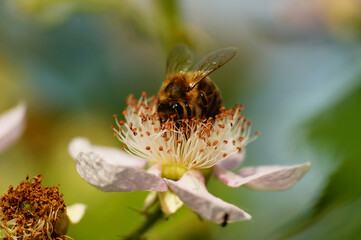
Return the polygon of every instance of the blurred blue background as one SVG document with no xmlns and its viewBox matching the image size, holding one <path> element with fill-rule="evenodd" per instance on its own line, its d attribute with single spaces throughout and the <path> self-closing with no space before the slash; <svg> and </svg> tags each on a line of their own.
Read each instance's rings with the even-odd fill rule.
<svg viewBox="0 0 361 240">
<path fill-rule="evenodd" d="M 131 208 L 141 208 L 146 192 L 104 193 L 90 186 L 77 175 L 74 162 L 67 152 L 67 145 L 75 136 L 85 136 L 95 144 L 121 147 L 109 128 L 113 122 L 112 113 L 121 113 L 125 106 L 125 97 L 131 93 L 138 97 L 144 91 L 151 95 L 156 94 L 164 78 L 165 61 L 168 52 L 176 43 L 184 43 L 190 46 L 199 58 L 216 49 L 233 46 L 238 48 L 238 53 L 232 61 L 211 75 L 223 94 L 224 103 L 229 108 L 238 103 L 246 105 L 245 116 L 253 122 L 253 130 L 261 131 L 261 136 L 248 147 L 246 165 L 296 164 L 311 161 L 312 167 L 302 180 L 289 190 L 282 192 L 255 192 L 244 188 L 232 189 L 211 178 L 209 192 L 242 208 L 253 216 L 252 221 L 233 223 L 224 228 L 209 222 L 199 220 L 197 216 L 185 207 L 165 222 L 159 224 L 146 235 L 150 239 L 185 239 L 353 239 L 361 236 L 360 206 L 361 202 L 361 149 L 360 144 L 361 124 L 361 3 L 357 0 L 312 0 L 304 1 L 288 0 L 268 1 L 264 0 L 246 1 L 179 1 L 156 0 L 152 1 L 86 0 L 2 0 L 0 4 L 0 112 L 5 111 L 24 99 L 28 105 L 27 128 L 21 140 L 0 155 L 0 193 L 4 193 L 9 185 L 16 185 L 28 174 L 32 176 L 40 173 L 44 175 L 44 185 L 59 185 L 67 204 L 81 202 L 89 205 L 83 221 L 69 229 L 69 235 L 75 239 L 112 239 L 125 235 L 141 223 L 142 217 Z"/>
</svg>

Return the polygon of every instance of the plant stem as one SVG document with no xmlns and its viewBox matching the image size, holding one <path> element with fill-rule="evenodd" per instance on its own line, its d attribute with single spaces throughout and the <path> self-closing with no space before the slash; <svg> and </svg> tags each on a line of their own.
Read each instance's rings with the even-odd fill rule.
<svg viewBox="0 0 361 240">
<path fill-rule="evenodd" d="M 156 222 L 162 218 L 163 214 L 162 210 L 161 210 L 160 206 L 157 206 L 157 207 L 153 212 L 146 216 L 147 217 L 145 221 L 129 235 L 121 239 L 128 240 L 138 240 L 143 239 L 142 237 Z"/>
</svg>

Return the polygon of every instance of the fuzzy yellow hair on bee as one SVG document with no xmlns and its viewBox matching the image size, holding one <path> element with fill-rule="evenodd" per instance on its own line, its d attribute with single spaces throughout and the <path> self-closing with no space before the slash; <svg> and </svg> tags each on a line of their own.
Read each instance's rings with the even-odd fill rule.
<svg viewBox="0 0 361 240">
<path fill-rule="evenodd" d="M 160 120 L 163 122 L 171 118 L 175 120 L 185 119 L 194 117 L 207 118 L 216 116 L 223 105 L 221 94 L 217 86 L 211 80 L 208 76 L 211 73 L 221 67 L 234 57 L 236 53 L 236 48 L 227 48 L 218 50 L 209 54 L 195 66 L 194 70 L 188 70 L 193 62 L 193 54 L 186 45 L 176 45 L 170 52 L 167 59 L 166 70 L 166 77 L 159 91 L 158 98 L 158 105 L 157 109 Z"/>
</svg>

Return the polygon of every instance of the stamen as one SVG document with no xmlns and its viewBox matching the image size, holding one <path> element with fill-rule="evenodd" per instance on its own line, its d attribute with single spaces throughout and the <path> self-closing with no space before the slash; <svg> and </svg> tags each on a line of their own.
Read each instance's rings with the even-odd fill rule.
<svg viewBox="0 0 361 240">
<path fill-rule="evenodd" d="M 142 94 L 141 100 L 135 100 L 133 96 L 128 97 L 127 101 L 128 105 L 125 116 L 125 121 L 116 121 L 120 128 L 117 130 L 113 128 L 116 134 L 117 138 L 127 146 L 125 150 L 131 154 L 147 160 L 152 163 L 157 162 L 161 164 L 182 166 L 188 169 L 194 168 L 199 169 L 210 168 L 232 154 L 243 150 L 249 142 L 253 141 L 259 134 L 257 131 L 254 137 L 250 137 L 250 131 L 251 123 L 241 115 L 243 106 L 237 106 L 233 109 L 226 109 L 222 107 L 219 114 L 211 118 L 198 119 L 194 117 L 190 119 L 183 119 L 175 121 L 171 119 L 161 123 L 157 112 L 157 97 L 146 98 L 146 94 Z M 152 149 L 159 149 L 159 151 L 149 151 Z"/>
</svg>

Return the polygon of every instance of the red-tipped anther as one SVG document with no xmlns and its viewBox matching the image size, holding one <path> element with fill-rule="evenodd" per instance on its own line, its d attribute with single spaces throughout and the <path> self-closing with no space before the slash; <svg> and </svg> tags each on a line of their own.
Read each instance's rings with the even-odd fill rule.
<svg viewBox="0 0 361 240">
<path fill-rule="evenodd" d="M 113 118 L 117 118 L 117 114 L 113 114 Z"/>
<path fill-rule="evenodd" d="M 116 132 L 113 133 L 114 136 L 118 136 L 118 133 Z"/>
<path fill-rule="evenodd" d="M 259 136 L 260 134 L 259 130 L 258 132 L 257 130 L 255 133 L 256 136 Z"/>
</svg>

